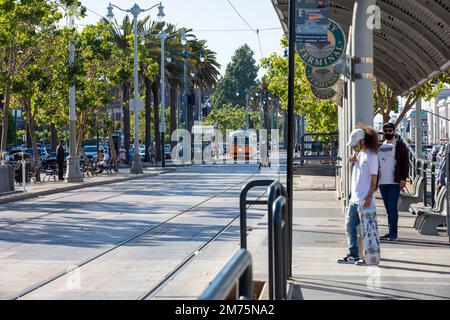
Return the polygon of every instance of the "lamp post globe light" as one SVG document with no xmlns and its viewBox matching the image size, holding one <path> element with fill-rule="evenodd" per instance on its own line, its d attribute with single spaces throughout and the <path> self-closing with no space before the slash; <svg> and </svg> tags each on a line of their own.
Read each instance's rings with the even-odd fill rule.
<svg viewBox="0 0 450 320">
<path fill-rule="evenodd" d="M 139 84 L 138 71 L 138 18 L 139 14 L 150 10 L 157 7 L 159 11 L 157 16 L 160 21 L 165 17 L 163 4 L 161 3 L 154 5 L 147 9 L 141 9 L 136 3 L 131 9 L 125 10 L 113 4 L 109 3 L 108 10 L 107 18 L 111 20 L 114 18 L 113 7 L 125 12 L 133 14 L 134 34 L 134 97 L 133 101 L 134 107 L 135 126 L 134 131 L 134 155 L 131 168 L 129 173 L 136 174 L 143 174 L 143 169 L 140 155 L 139 154 L 139 118 L 138 114 L 139 92 L 138 88 Z M 164 147 L 163 150 L 164 153 Z"/>
<path fill-rule="evenodd" d="M 70 134 L 69 138 L 70 150 L 69 155 L 67 159 L 67 167 L 66 174 L 65 178 L 66 182 L 83 182 L 83 176 L 80 169 L 80 160 L 76 153 L 76 114 L 75 105 L 76 101 L 75 92 L 75 86 L 72 82 L 69 89 L 69 130 Z M 71 68 L 74 64 L 75 56 L 75 52 L 74 37 L 72 37 L 70 42 L 69 53 L 69 64 Z M 76 13 L 76 7 L 68 7 L 67 11 L 69 23 L 69 27 L 73 27 L 75 19 Z"/>
</svg>

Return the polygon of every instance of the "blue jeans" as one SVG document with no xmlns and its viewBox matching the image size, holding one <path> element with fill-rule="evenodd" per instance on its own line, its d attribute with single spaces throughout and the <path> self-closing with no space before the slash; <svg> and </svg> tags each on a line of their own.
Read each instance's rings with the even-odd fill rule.
<svg viewBox="0 0 450 320">
<path fill-rule="evenodd" d="M 358 242 L 357 238 L 358 234 L 358 227 L 360 224 L 360 217 L 359 212 L 361 209 L 359 204 L 352 201 L 350 201 L 347 213 L 346 220 L 346 231 L 348 242 L 348 246 L 349 254 L 355 257 L 359 257 Z M 375 212 L 376 208 L 373 200 L 369 208 L 363 208 L 363 210 L 367 210 L 371 212 Z"/>
<path fill-rule="evenodd" d="M 396 238 L 398 235 L 398 202 L 400 194 L 400 188 L 399 184 L 387 184 L 379 186 L 380 190 L 387 213 L 388 220 L 389 234 L 389 238 Z"/>
</svg>

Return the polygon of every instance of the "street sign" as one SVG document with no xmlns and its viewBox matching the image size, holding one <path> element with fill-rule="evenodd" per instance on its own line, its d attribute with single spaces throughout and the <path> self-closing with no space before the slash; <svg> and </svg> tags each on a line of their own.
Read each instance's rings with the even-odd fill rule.
<svg viewBox="0 0 450 320">
<path fill-rule="evenodd" d="M 311 85 L 317 88 L 326 88 L 331 87 L 336 84 L 340 77 L 340 73 L 334 70 L 333 66 L 329 66 L 324 68 L 318 68 L 312 67 L 307 65 L 305 69 L 307 79 Z"/>
<path fill-rule="evenodd" d="M 328 43 L 328 0 L 296 0 L 296 43 Z"/>
<path fill-rule="evenodd" d="M 317 88 L 313 86 L 311 86 L 311 90 L 315 97 L 322 100 L 326 100 L 331 99 L 336 95 L 336 91 L 332 88 Z"/>
<path fill-rule="evenodd" d="M 328 19 L 328 43 L 297 43 L 297 48 L 300 58 L 308 65 L 315 67 L 325 67 L 333 64 L 338 61 L 345 51 L 346 47 L 346 43 L 345 34 L 341 27 L 332 19 Z"/>
</svg>

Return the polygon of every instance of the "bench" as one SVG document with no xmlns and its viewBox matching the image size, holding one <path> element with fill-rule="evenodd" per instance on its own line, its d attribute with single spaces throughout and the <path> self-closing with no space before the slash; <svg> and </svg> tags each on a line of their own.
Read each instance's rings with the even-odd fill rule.
<svg viewBox="0 0 450 320">
<path fill-rule="evenodd" d="M 436 202 L 434 208 L 428 207 L 421 207 L 411 206 L 410 211 L 413 215 L 417 215 L 414 224 L 414 228 L 419 231 L 420 234 L 425 235 L 440 235 L 437 231 L 437 226 L 446 223 L 447 199 L 447 189 L 444 185 L 440 190 L 436 198 Z"/>
<path fill-rule="evenodd" d="M 58 176 L 58 169 L 56 165 L 48 165 L 43 171 L 44 174 L 45 172 L 45 175 L 42 180 L 44 183 L 45 181 L 45 180 L 47 177 L 49 182 L 50 181 L 50 177 L 51 179 L 52 177 L 55 182 Z"/>
<path fill-rule="evenodd" d="M 416 176 L 413 182 L 413 190 L 410 192 L 401 191 L 400 195 L 398 209 L 400 211 L 409 211 L 411 204 L 416 203 L 417 203 L 423 200 L 424 184 L 423 176 L 419 175 L 417 176 Z"/>
<path fill-rule="evenodd" d="M 81 169 L 82 172 L 84 177 L 89 177 L 89 175 L 94 176 L 96 173 L 97 168 L 95 164 L 92 162 L 88 160 L 84 160 L 82 164 Z"/>
</svg>

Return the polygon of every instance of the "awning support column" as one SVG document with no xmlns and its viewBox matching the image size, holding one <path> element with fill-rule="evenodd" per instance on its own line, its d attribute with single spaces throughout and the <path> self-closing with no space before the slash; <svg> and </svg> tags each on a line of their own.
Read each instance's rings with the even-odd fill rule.
<svg viewBox="0 0 450 320">
<path fill-rule="evenodd" d="M 362 123 L 373 125 L 374 113 L 373 108 L 374 104 L 373 95 L 373 30 L 375 26 L 374 15 L 375 13 L 368 9 L 375 6 L 376 0 L 356 0 L 353 13 L 351 42 L 352 54 L 352 66 L 354 67 L 352 71 L 353 89 L 353 104 L 355 111 L 354 118 L 355 124 Z"/>
</svg>

